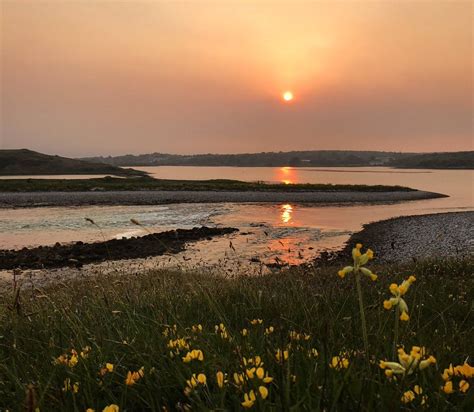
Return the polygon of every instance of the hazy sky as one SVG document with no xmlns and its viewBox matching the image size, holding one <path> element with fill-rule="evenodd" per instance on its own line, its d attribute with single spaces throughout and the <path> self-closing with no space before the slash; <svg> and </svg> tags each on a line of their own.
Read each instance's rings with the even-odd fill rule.
<svg viewBox="0 0 474 412">
<path fill-rule="evenodd" d="M 473 150 L 472 100 L 473 96 L 472 1 L 395 0 L 377 1 L 311 1 L 217 0 L 213 1 L 17 0 L 0 0 L 2 36 L 1 83 L 1 148 L 26 147 L 45 152 L 76 156 L 98 154 L 145 153 L 155 151 L 176 153 L 249 152 L 305 149 L 361 149 L 411 151 L 440 151 Z M 295 95 L 292 102 L 285 104 L 280 95 L 289 89 Z"/>
</svg>

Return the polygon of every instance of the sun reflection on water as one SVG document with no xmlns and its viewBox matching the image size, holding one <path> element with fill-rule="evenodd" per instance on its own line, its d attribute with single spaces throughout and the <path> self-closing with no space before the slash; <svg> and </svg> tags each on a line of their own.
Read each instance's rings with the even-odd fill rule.
<svg viewBox="0 0 474 412">
<path fill-rule="evenodd" d="M 281 206 L 281 221 L 286 224 L 290 222 L 292 218 L 293 208 L 290 204 L 285 204 Z"/>
<path fill-rule="evenodd" d="M 293 168 L 284 166 L 278 169 L 277 170 L 277 180 L 285 184 L 292 184 L 296 182 L 296 174 Z"/>
</svg>

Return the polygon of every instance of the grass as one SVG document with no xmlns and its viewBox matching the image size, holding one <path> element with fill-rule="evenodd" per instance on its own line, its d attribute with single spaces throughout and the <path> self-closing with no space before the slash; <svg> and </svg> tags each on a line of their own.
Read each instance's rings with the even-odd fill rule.
<svg viewBox="0 0 474 412">
<path fill-rule="evenodd" d="M 81 179 L 0 179 L 0 191 L 5 192 L 63 191 L 129 191 L 152 190 L 193 191 L 273 191 L 290 192 L 313 191 L 350 191 L 373 192 L 414 191 L 414 189 L 400 186 L 368 185 L 344 185 L 322 184 L 269 184 L 262 182 L 247 182 L 221 179 L 211 180 L 174 180 L 156 179 L 149 177 L 140 177 L 127 179 L 110 177 L 103 178 Z"/>
<path fill-rule="evenodd" d="M 468 393 L 445 394 L 440 388 L 444 383 L 441 374 L 450 363 L 461 364 L 467 359 L 472 365 L 474 326 L 473 302 L 474 294 L 474 259 L 449 259 L 405 265 L 385 266 L 368 265 L 380 276 L 376 282 L 362 278 L 370 355 L 368 364 L 364 351 L 354 280 L 349 273 L 343 280 L 336 275 L 339 268 L 293 269 L 277 274 L 228 278 L 213 273 L 154 270 L 144 274 L 110 275 L 72 280 L 40 288 L 5 288 L 1 293 L 3 303 L 0 310 L 0 410 L 59 410 L 84 411 L 89 407 L 101 412 L 107 405 L 116 404 L 123 410 L 238 410 L 252 388 L 257 394 L 253 410 L 321 411 L 354 410 L 401 410 L 422 408 L 421 401 L 428 410 L 473 410 L 473 379 Z M 399 283 L 410 274 L 415 274 L 417 279 L 405 297 L 410 309 L 410 322 L 400 322 L 399 341 L 408 350 L 413 345 L 425 346 L 428 354 L 436 356 L 437 364 L 397 380 L 387 378 L 378 364 L 381 359 L 392 360 L 393 312 L 383 309 L 383 301 L 389 297 L 388 284 Z M 257 377 L 244 379 L 244 385 L 236 385 L 233 373 L 245 373 L 244 359 L 260 356 L 272 382 L 264 383 Z M 89 352 L 72 367 L 54 362 L 62 353 L 70 357 L 72 349 Z M 422 386 L 424 398 L 419 394 L 409 403 L 400 402 L 402 395 L 416 384 Z M 201 350 L 204 358 L 186 363 L 181 359 L 192 349 Z M 348 360 L 347 368 L 330 368 L 333 356 Z M 170 342 L 181 338 L 190 349 L 170 348 Z M 279 362 L 275 356 L 278 349 L 288 350 L 288 359 Z M 216 374 L 219 370 L 226 374 L 225 383 L 219 387 Z M 192 391 L 184 389 L 194 373 L 196 386 Z M 262 399 L 259 390 L 262 385 L 268 390 L 268 398 Z M 199 374 L 206 374 L 206 385 L 198 383 Z M 143 367 L 143 373 L 129 374 L 130 387 L 125 382 L 128 372 L 137 372 Z M 113 371 L 106 371 L 106 363 L 113 364 Z"/>
</svg>

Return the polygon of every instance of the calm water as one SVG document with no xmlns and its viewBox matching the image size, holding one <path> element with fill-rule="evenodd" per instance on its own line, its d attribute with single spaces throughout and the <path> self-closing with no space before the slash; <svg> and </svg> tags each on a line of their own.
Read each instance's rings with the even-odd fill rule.
<svg viewBox="0 0 474 412">
<path fill-rule="evenodd" d="M 171 179 L 201 179 L 224 178 L 252 181 L 266 181 L 290 183 L 327 183 L 400 185 L 447 194 L 449 198 L 426 200 L 384 205 L 315 206 L 292 204 L 179 204 L 173 205 L 55 208 L 3 209 L 0 214 L 1 248 L 20 248 L 25 246 L 82 240 L 87 241 L 101 240 L 103 236 L 107 238 L 142 235 L 144 231 L 130 223 L 130 218 L 138 219 L 152 230 L 161 230 L 177 228 L 189 228 L 200 225 L 217 225 L 238 227 L 242 233 L 190 246 L 186 253 L 204 258 L 211 263 L 216 262 L 229 254 L 229 240 L 236 247 L 239 257 L 245 260 L 257 256 L 266 261 L 272 261 L 276 257 L 293 263 L 316 256 L 323 248 L 338 248 L 352 232 L 359 230 L 364 223 L 398 216 L 474 209 L 473 194 L 473 171 L 401 170 L 385 168 L 309 168 L 305 169 L 281 168 L 178 167 L 140 168 L 149 172 L 155 177 Z M 102 233 L 85 221 L 84 217 L 92 218 L 102 227 Z"/>
</svg>

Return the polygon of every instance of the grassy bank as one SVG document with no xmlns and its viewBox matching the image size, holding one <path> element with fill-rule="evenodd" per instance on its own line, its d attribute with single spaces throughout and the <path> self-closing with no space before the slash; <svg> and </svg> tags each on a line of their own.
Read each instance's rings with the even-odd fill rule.
<svg viewBox="0 0 474 412">
<path fill-rule="evenodd" d="M 373 192 L 414 191 L 414 189 L 398 186 L 370 185 L 343 185 L 321 184 L 268 184 L 261 182 L 247 182 L 232 180 L 173 180 L 155 179 L 147 177 L 128 179 L 105 177 L 106 178 L 70 180 L 66 179 L 0 179 L 0 192 L 7 192 L 64 191 L 68 192 L 81 191 L 134 191 L 151 190 L 200 191 L 279 191 L 283 192 L 312 191 L 348 191 Z"/>
<path fill-rule="evenodd" d="M 153 271 L 142 275 L 112 276 L 73 280 L 41 290 L 30 288 L 19 290 L 8 286 L 2 291 L 0 334 L 0 409 L 27 410 L 102 410 L 106 405 L 117 404 L 121 410 L 235 410 L 241 408 L 246 395 L 251 397 L 245 405 L 257 410 L 398 410 L 425 407 L 432 410 L 473 410 L 473 381 L 467 393 L 459 391 L 460 376 L 452 377 L 453 393 L 448 394 L 439 388 L 445 385 L 442 374 L 449 364 L 462 365 L 466 358 L 472 365 L 474 322 L 473 306 L 474 288 L 474 261 L 469 259 L 422 262 L 406 266 L 377 267 L 375 259 L 367 265 L 379 275 L 376 282 L 364 277 L 362 282 L 368 331 L 369 356 L 364 351 L 353 273 L 340 279 L 337 266 L 311 270 L 295 269 L 284 273 L 257 277 L 224 278 L 210 273 L 184 273 L 169 271 Z M 390 297 L 389 284 L 401 282 L 413 273 L 417 278 L 404 297 L 409 307 L 410 320 L 399 324 L 398 344 L 408 351 L 414 346 L 426 347 L 426 356 L 435 356 L 436 363 L 396 379 L 387 377 L 379 365 L 379 360 L 393 360 L 394 310 L 384 310 L 383 301 Z M 422 387 L 423 393 L 414 390 L 415 385 Z"/>
</svg>

